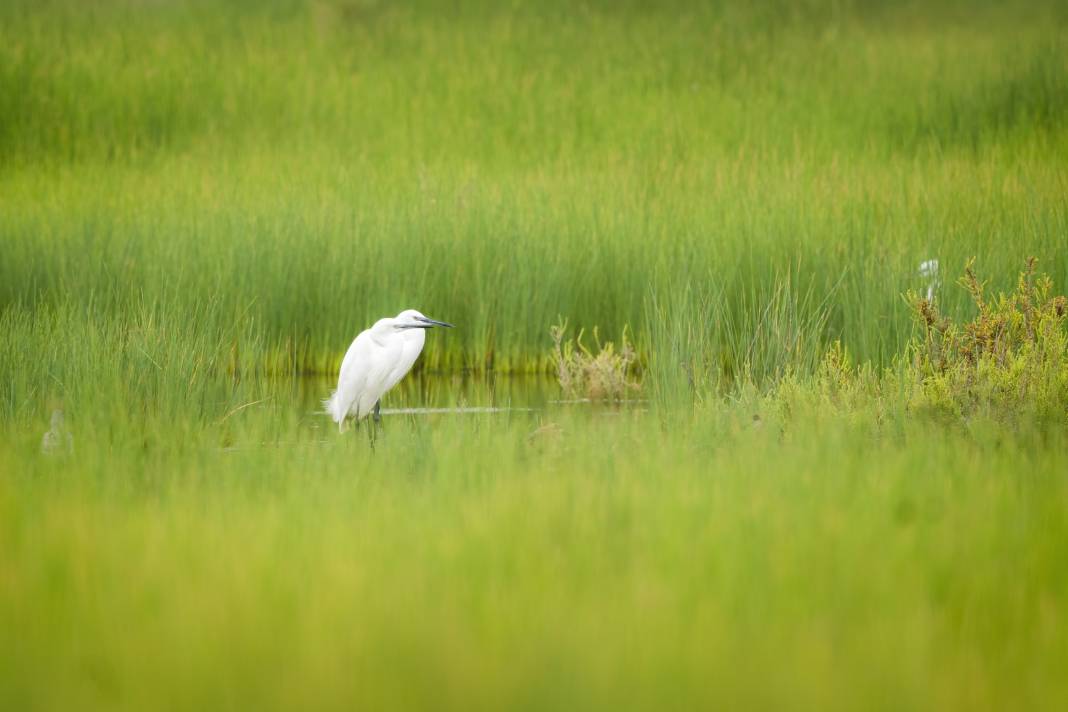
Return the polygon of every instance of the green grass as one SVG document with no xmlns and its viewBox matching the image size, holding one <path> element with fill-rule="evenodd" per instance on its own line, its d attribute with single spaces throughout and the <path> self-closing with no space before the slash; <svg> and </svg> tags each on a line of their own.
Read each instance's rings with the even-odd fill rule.
<svg viewBox="0 0 1068 712">
<path fill-rule="evenodd" d="M 942 261 L 941 309 L 960 323 L 973 316 L 967 293 L 952 284 L 970 256 L 993 290 L 1010 289 L 1029 254 L 1063 291 L 1068 281 L 1068 17 L 1062 3 L 700 3 L 254 2 L 0 2 L 0 709 L 408 708 L 1063 709 L 1068 702 L 1067 419 L 1053 389 L 1041 409 L 978 407 L 953 415 L 919 409 L 905 349 L 914 327 L 902 293 L 923 288 L 916 267 L 928 257 Z M 459 327 L 430 337 L 418 369 L 383 405 L 539 405 L 539 410 L 489 415 L 390 416 L 373 451 L 363 431 L 342 437 L 315 408 L 352 337 L 376 318 L 413 306 Z M 626 328 L 642 359 L 643 402 L 618 408 L 555 404 L 538 373 L 550 368 L 550 326 L 560 319 L 615 340 Z M 44 457 L 40 439 L 53 407 L 66 410 L 75 453 Z M 833 342 L 863 368 L 839 391 L 819 365 Z M 1055 374 L 1063 353 L 1034 366 Z"/>
<path fill-rule="evenodd" d="M 663 431 L 652 414 L 551 410 L 558 432 L 541 430 L 536 417 L 391 419 L 372 456 L 363 437 L 322 439 L 288 411 L 250 411 L 236 450 L 223 451 L 206 435 L 123 449 L 76 434 L 76 461 L 41 459 L 35 437 L 9 432 L 0 459 L 0 556 L 4 561 L 0 600 L 0 704 L 9 709 L 262 707 L 391 708 L 635 708 L 688 707 L 866 709 L 1059 709 L 1068 698 L 1065 678 L 1068 520 L 1064 433 L 1008 437 L 976 423 L 968 430 L 942 430 L 904 417 L 878 427 L 872 418 L 809 413 L 787 423 L 761 404 L 715 407 Z M 764 415 L 762 428 L 751 427 L 753 409 Z"/>
<path fill-rule="evenodd" d="M 729 324 L 753 331 L 764 303 L 790 278 L 783 301 L 799 305 L 794 324 L 821 324 L 808 342 L 815 349 L 840 337 L 856 355 L 884 363 L 904 345 L 909 325 L 898 295 L 915 283 L 918 262 L 936 256 L 954 273 L 973 255 L 983 270 L 1010 283 L 1024 255 L 1036 254 L 1059 283 L 1068 283 L 1065 162 L 1068 158 L 1068 18 L 1058 3 L 1022 8 L 956 6 L 883 9 L 873 5 L 681 5 L 655 10 L 592 4 L 581 10 L 541 3 L 511 9 L 468 2 L 452 7 L 326 2 L 256 4 L 11 3 L 0 12 L 0 239 L 0 309 L 34 309 L 88 303 L 103 317 L 121 316 L 146 299 L 180 321 L 210 298 L 229 319 L 253 324 L 263 334 L 257 360 L 275 370 L 331 371 L 353 335 L 375 318 L 414 306 L 463 326 L 428 352 L 427 366 L 523 370 L 545 368 L 549 326 L 560 315 L 615 335 L 629 324 L 646 359 L 654 350 L 645 316 L 652 301 L 689 283 L 698 303 L 714 297 Z M 719 323 L 707 325 L 708 339 L 723 339 Z M 964 296 L 948 292 L 945 301 L 963 307 Z"/>
</svg>

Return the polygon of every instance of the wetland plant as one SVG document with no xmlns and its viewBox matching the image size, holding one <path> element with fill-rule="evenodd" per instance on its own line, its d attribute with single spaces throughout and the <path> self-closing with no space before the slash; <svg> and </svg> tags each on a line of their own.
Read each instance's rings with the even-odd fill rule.
<svg viewBox="0 0 1068 712">
<path fill-rule="evenodd" d="M 641 387 L 632 377 L 637 355 L 624 330 L 618 351 L 612 342 L 601 343 L 597 328 L 593 330 L 595 351 L 588 348 L 582 341 L 584 332 L 580 330 L 574 339 L 565 338 L 567 323 L 565 319 L 549 329 L 553 339 L 552 360 L 558 381 L 565 396 L 569 398 L 585 398 L 596 401 L 621 401 Z"/>
<path fill-rule="evenodd" d="M 981 411 L 1001 418 L 1027 414 L 1044 419 L 1051 417 L 1063 420 L 1068 412 L 1068 335 L 1065 328 L 1068 300 L 1064 295 L 1054 295 L 1052 279 L 1047 275 L 1036 275 L 1037 259 L 1031 256 L 1020 274 L 1014 291 L 989 298 L 985 293 L 985 283 L 978 278 L 973 268 L 974 260 L 968 262 L 964 275 L 958 282 L 967 292 L 978 312 L 971 321 L 959 323 L 942 314 L 933 300 L 910 293 L 906 295 L 919 328 L 919 335 L 910 345 L 911 365 L 920 388 L 918 401 L 921 405 L 967 417 Z"/>
</svg>

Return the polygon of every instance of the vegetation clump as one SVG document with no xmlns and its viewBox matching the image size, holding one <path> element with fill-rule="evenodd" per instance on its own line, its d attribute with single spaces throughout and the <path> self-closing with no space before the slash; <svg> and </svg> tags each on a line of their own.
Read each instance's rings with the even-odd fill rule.
<svg viewBox="0 0 1068 712">
<path fill-rule="evenodd" d="M 574 339 L 564 339 L 568 324 L 564 321 L 550 328 L 554 344 L 552 358 L 558 381 L 565 395 L 570 398 L 586 398 L 597 401 L 619 401 L 639 388 L 639 384 L 630 378 L 637 359 L 637 355 L 624 330 L 618 352 L 612 342 L 601 343 L 596 327 L 593 331 L 596 353 L 588 348 L 582 341 L 584 331 L 580 330 Z"/>
<path fill-rule="evenodd" d="M 1003 419 L 1019 416 L 1064 419 L 1068 413 L 1068 335 L 1065 328 L 1068 300 L 1064 295 L 1053 295 L 1053 281 L 1046 275 L 1035 276 L 1036 258 L 1029 258 L 1013 292 L 990 299 L 985 292 L 985 283 L 977 277 L 970 260 L 959 283 L 966 289 L 979 313 L 969 322 L 957 323 L 941 313 L 935 302 L 910 292 L 906 296 L 920 331 L 909 347 L 910 365 L 919 389 L 914 395 L 914 406 L 946 411 L 965 417 L 980 413 Z"/>
</svg>

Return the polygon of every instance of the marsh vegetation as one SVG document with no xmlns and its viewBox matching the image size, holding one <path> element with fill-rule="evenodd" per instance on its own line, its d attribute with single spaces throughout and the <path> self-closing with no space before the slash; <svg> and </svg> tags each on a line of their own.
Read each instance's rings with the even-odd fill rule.
<svg viewBox="0 0 1068 712">
<path fill-rule="evenodd" d="M 1068 279 L 1068 21 L 1063 3 L 713 3 L 265 2 L 0 2 L 0 707 L 7 709 L 284 708 L 578 708 L 1061 709 L 1068 701 L 1068 370 L 1064 296 Z M 381 316 L 413 306 L 459 326 L 428 344 L 414 374 L 386 398 L 381 438 L 340 437 L 317 409 L 353 336 Z"/>
</svg>

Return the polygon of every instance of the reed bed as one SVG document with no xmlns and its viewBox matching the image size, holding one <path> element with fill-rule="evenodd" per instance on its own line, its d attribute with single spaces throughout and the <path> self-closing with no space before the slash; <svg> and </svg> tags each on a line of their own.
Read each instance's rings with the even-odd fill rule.
<svg viewBox="0 0 1068 712">
<path fill-rule="evenodd" d="M 0 709 L 462 709 L 623 708 L 1053 710 L 1067 706 L 1068 542 L 1063 291 L 1068 282 L 1068 17 L 1063 3 L 671 2 L 491 2 L 11 0 L 0 4 Z M 459 327 L 431 337 L 415 373 L 387 397 L 383 432 L 340 435 L 315 409 L 353 336 L 377 318 L 412 306 Z M 561 403 L 556 391 L 509 376 L 553 373 L 553 324 L 619 345 L 618 359 L 560 346 L 559 358 L 622 404 Z M 987 293 L 1018 291 L 977 316 L 972 293 L 953 282 L 971 263 Z M 1016 341 L 994 343 L 992 367 L 966 338 L 1011 325 Z M 1015 287 L 1027 256 L 1051 279 L 1057 294 Z M 919 265 L 935 258 L 942 270 L 932 304 Z M 617 383 L 600 371 L 624 360 L 631 372 Z M 451 412 L 395 412 L 419 404 L 454 408 Z"/>
<path fill-rule="evenodd" d="M 121 319 L 146 301 L 190 327 L 206 301 L 256 339 L 242 345 L 265 370 L 331 372 L 353 335 L 379 316 L 413 306 L 463 327 L 429 348 L 423 363 L 430 369 L 548 370 L 549 326 L 559 319 L 616 338 L 628 326 L 644 361 L 652 360 L 664 319 L 698 329 L 725 348 L 731 369 L 756 360 L 748 344 L 764 342 L 767 303 L 774 303 L 808 359 L 837 339 L 861 358 L 885 365 L 909 338 L 909 316 L 899 296 L 919 284 L 917 265 L 932 257 L 956 273 L 970 256 L 1009 287 L 1021 257 L 1035 254 L 1058 283 L 1068 282 L 1065 122 L 1068 88 L 1063 9 L 1055 2 L 1022 12 L 995 6 L 884 10 L 861 4 L 810 4 L 778 14 L 770 5 L 668 5 L 655 10 L 592 4 L 581 11 L 550 3 L 521 6 L 288 2 L 246 4 L 11 3 L 0 11 L 0 241 L 0 310 L 90 307 L 96 319 Z M 941 298 L 948 311 L 967 307 L 967 295 L 947 288 Z M 714 300 L 717 320 L 700 324 L 692 317 Z"/>
</svg>

